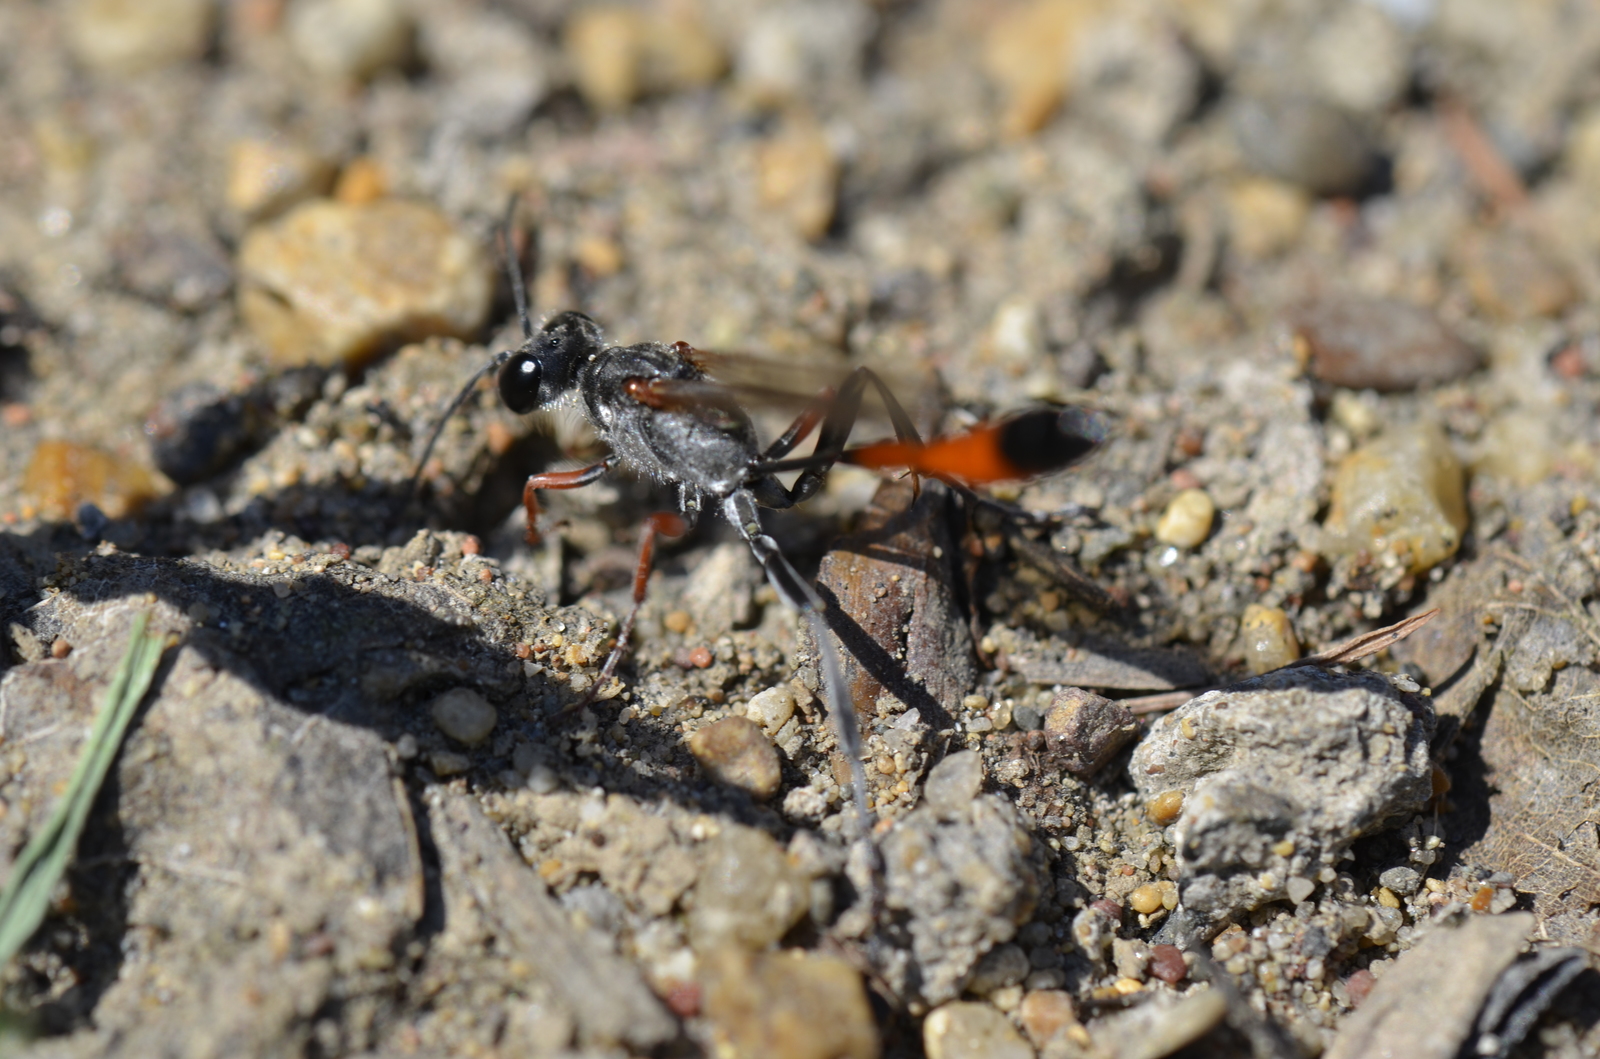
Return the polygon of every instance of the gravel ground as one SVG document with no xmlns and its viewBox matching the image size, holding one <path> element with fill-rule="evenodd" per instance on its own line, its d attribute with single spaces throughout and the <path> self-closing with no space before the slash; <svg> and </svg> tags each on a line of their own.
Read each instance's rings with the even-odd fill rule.
<svg viewBox="0 0 1600 1059">
<path fill-rule="evenodd" d="M 0 974 L 0 1043 L 25 1055 L 1029 1057 L 1600 1055 L 1600 827 L 1593 790 L 1600 745 L 1600 9 L 1548 0 L 1098 0 L 571 3 L 380 0 L 16 0 L 0 12 L 0 881 L 68 777 L 138 612 L 172 642 L 41 931 Z M 528 473 L 592 463 L 601 449 L 575 409 L 518 418 L 479 385 L 411 483 L 431 428 L 471 374 L 520 338 L 500 235 L 514 194 L 511 237 L 536 319 L 581 308 L 617 343 L 677 340 L 749 356 L 723 370 L 802 397 L 860 365 L 880 371 L 926 431 L 1049 402 L 1095 410 L 1109 437 L 1080 469 L 993 490 L 997 504 L 843 468 L 819 496 L 765 525 L 827 599 L 861 721 L 872 837 L 855 841 L 849 775 L 828 724 L 814 645 L 731 530 L 712 519 L 662 550 L 628 655 L 613 680 L 599 672 L 628 607 L 639 522 L 675 494 L 629 475 L 544 497 L 543 540 L 525 544 L 519 494 Z M 1388 649 L 1342 663 L 1317 653 L 1434 607 L 1440 614 Z M 770 438 L 795 411 L 779 400 L 756 416 Z"/>
</svg>

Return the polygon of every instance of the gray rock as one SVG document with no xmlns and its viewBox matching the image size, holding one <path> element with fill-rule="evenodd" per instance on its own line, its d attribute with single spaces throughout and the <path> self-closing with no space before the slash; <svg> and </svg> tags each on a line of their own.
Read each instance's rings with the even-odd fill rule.
<svg viewBox="0 0 1600 1059">
<path fill-rule="evenodd" d="M 1298 184 L 1314 194 L 1345 194 L 1357 191 L 1368 178 L 1374 166 L 1374 155 L 1362 128 L 1342 110 L 1314 97 L 1294 96 L 1248 96 L 1238 101 L 1230 115 L 1234 134 L 1249 165 L 1259 172 Z"/>
<path fill-rule="evenodd" d="M 497 711 L 482 695 L 468 688 L 455 688 L 438 696 L 430 703 L 429 711 L 435 723 L 444 734 L 460 742 L 470 745 L 478 744 L 491 733 L 498 720 Z"/>
<path fill-rule="evenodd" d="M 1380 876 L 1379 880 L 1381 885 L 1401 895 L 1409 895 L 1417 891 L 1421 881 L 1420 873 L 1409 867 L 1401 866 L 1386 870 Z"/>
<path fill-rule="evenodd" d="M 1336 863 L 1354 840 L 1423 805 L 1431 793 L 1429 747 L 1435 719 L 1428 700 L 1402 693 L 1378 673 L 1333 674 L 1310 666 L 1273 672 L 1196 698 L 1157 722 L 1134 752 L 1129 771 L 1145 798 L 1174 788 L 1185 793 L 1184 809 L 1176 824 L 1182 904 L 1199 919 L 1212 921 L 1287 896 L 1288 879 L 1309 877 Z"/>
<path fill-rule="evenodd" d="M 972 802 L 981 789 L 983 778 L 982 756 L 972 751 L 961 751 L 945 758 L 931 770 L 924 788 L 924 797 L 927 807 L 944 819 L 960 819 L 968 813 Z"/>
<path fill-rule="evenodd" d="M 886 907 L 903 915 L 910 948 L 885 946 L 878 952 L 879 970 L 899 995 L 935 1004 L 955 998 L 979 960 L 993 948 L 1011 940 L 1033 912 L 1044 876 L 1036 846 L 1015 809 L 998 795 L 980 795 L 969 800 L 963 811 L 945 816 L 925 805 L 901 818 L 882 843 Z M 965 753 L 947 758 L 942 766 L 969 755 Z"/>
</svg>

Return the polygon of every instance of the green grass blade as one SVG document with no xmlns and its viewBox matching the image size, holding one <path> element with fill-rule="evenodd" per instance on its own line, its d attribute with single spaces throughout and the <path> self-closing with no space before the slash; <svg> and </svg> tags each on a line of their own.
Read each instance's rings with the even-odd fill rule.
<svg viewBox="0 0 1600 1059">
<path fill-rule="evenodd" d="M 145 635 L 147 616 L 142 614 L 134 619 L 129 647 L 121 661 L 66 790 L 43 827 L 31 839 L 15 863 L 10 877 L 0 895 L 0 966 L 4 965 L 32 936 L 48 913 L 50 896 L 72 856 L 96 796 L 119 751 L 126 729 L 151 683 L 165 646 L 163 635 Z"/>
</svg>

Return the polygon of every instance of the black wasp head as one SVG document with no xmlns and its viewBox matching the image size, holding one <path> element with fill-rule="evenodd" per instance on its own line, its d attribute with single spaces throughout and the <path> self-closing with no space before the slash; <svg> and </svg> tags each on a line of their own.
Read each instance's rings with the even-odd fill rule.
<svg viewBox="0 0 1600 1059">
<path fill-rule="evenodd" d="M 574 383 L 577 368 L 587 356 L 603 348 L 603 338 L 598 323 L 583 313 L 569 310 L 551 318 L 521 349 L 510 355 L 500 368 L 497 383 L 499 394 L 506 407 L 515 413 L 524 414 L 553 403 L 569 390 Z"/>
</svg>

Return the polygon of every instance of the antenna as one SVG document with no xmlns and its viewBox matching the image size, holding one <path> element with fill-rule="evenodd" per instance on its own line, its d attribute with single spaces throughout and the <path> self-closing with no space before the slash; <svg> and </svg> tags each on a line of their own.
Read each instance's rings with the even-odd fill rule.
<svg viewBox="0 0 1600 1059">
<path fill-rule="evenodd" d="M 513 354 L 509 349 L 497 354 L 471 377 L 435 424 L 416 466 L 409 489 L 410 496 L 414 499 L 420 494 L 423 471 L 432 452 L 448 421 L 465 403 L 482 378 L 501 367 Z M 512 237 L 512 229 L 515 212 L 520 200 L 520 194 L 514 191 L 509 199 L 501 231 L 501 239 L 505 254 L 505 263 L 524 338 L 530 341 L 534 336 L 522 272 Z"/>
</svg>

